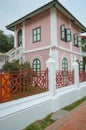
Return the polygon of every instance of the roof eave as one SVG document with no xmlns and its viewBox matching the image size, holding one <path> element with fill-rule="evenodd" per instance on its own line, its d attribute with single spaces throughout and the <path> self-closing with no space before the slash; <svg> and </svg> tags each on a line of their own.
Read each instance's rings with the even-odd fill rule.
<svg viewBox="0 0 86 130">
<path fill-rule="evenodd" d="M 41 7 L 34 11 L 29 14 L 28 14 L 16 21 L 6 26 L 6 28 L 12 31 L 16 30 L 15 29 L 15 26 L 20 23 L 24 22 L 25 20 L 30 19 L 34 16 L 41 13 L 46 10 L 52 7 L 54 7 L 67 17 L 69 18 L 67 19 L 69 19 L 75 23 L 81 30 L 81 34 L 82 33 L 86 32 L 86 30 L 85 26 L 80 23 L 66 8 L 61 4 L 57 1 L 51 1 L 51 2 Z"/>
<path fill-rule="evenodd" d="M 47 4 L 46 5 L 34 11 L 29 14 L 28 14 L 16 21 L 6 26 L 6 28 L 12 31 L 14 31 L 15 26 L 20 23 L 24 22 L 25 20 L 30 19 L 34 16 L 41 13 L 46 10 L 52 7 L 53 2 L 51 2 Z"/>
<path fill-rule="evenodd" d="M 69 19 L 71 20 L 69 21 L 73 21 L 79 28 L 80 26 L 81 32 L 82 33 L 86 32 L 86 27 L 79 22 L 68 10 L 59 3 L 61 5 L 59 6 L 58 7 L 58 2 L 55 6 L 57 9 L 58 10 L 63 14 Z"/>
</svg>

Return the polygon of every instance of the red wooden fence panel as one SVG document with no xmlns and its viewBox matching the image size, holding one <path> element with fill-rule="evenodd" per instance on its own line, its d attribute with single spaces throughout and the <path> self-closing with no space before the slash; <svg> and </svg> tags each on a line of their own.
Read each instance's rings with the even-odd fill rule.
<svg viewBox="0 0 86 130">
<path fill-rule="evenodd" d="M 86 81 L 86 72 L 84 71 L 79 71 L 79 81 L 82 82 Z"/>
<path fill-rule="evenodd" d="M 56 87 L 58 88 L 71 85 L 74 84 L 74 72 L 73 71 L 69 71 L 68 69 L 68 71 L 64 71 L 60 70 L 61 71 L 57 71 L 56 74 Z"/>
<path fill-rule="evenodd" d="M 40 71 L 36 71 L 38 72 L 31 70 L 27 70 L 25 71 L 9 71 L 11 72 L 5 71 L 1 71 L 0 74 L 0 102 L 5 102 L 11 100 L 20 98 L 28 96 L 35 94 L 36 94 L 48 91 L 48 70 Z"/>
</svg>

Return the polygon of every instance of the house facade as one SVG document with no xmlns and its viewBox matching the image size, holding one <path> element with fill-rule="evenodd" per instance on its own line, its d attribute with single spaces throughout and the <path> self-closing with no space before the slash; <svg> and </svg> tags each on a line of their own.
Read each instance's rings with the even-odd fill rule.
<svg viewBox="0 0 86 130">
<path fill-rule="evenodd" d="M 62 5 L 56 0 L 54 0 L 32 12 L 14 22 L 5 27 L 8 29 L 14 31 L 15 37 L 14 35 L 15 43 L 15 49 L 16 49 L 20 48 L 22 51 L 21 55 L 19 57 L 20 62 L 24 62 L 29 61 L 31 65 L 34 70 L 44 70 L 46 67 L 46 60 L 48 59 L 49 55 L 49 51 L 51 48 L 53 55 L 53 56 L 56 62 L 56 66 L 55 66 L 57 70 L 68 70 L 72 69 L 72 64 L 75 60 L 79 62 L 80 63 L 82 63 L 83 58 L 81 48 L 81 33 L 82 33 L 86 32 L 86 28 Z"/>
</svg>

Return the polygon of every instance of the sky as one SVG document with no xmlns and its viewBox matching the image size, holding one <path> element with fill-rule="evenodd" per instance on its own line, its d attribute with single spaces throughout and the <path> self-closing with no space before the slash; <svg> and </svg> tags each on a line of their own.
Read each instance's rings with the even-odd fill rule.
<svg viewBox="0 0 86 130">
<path fill-rule="evenodd" d="M 12 31 L 8 31 L 6 28 L 6 26 L 17 20 L 22 17 L 38 8 L 42 6 L 51 1 L 53 0 L 0 0 L 0 29 L 4 31 L 5 34 L 13 34 L 13 32 Z M 59 0 L 60 3 L 70 12 L 86 27 L 86 0 Z"/>
</svg>

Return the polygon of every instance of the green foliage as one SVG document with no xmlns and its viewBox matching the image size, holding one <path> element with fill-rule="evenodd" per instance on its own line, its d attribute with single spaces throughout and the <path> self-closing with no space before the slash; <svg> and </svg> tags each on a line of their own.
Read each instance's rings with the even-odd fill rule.
<svg viewBox="0 0 86 130">
<path fill-rule="evenodd" d="M 5 70 L 11 71 L 15 71 L 22 70 L 31 69 L 30 64 L 29 62 L 24 62 L 26 63 L 19 64 L 19 61 L 17 60 L 12 61 L 14 62 L 7 62 L 4 64 L 2 69 Z"/>
<path fill-rule="evenodd" d="M 0 32 L 0 52 L 4 53 L 8 51 L 13 48 L 14 44 L 14 39 L 13 35 L 5 35 L 3 31 L 1 29 Z"/>
<path fill-rule="evenodd" d="M 31 69 L 30 63 L 28 62 L 26 62 L 20 65 L 20 69 L 23 70 Z"/>
<path fill-rule="evenodd" d="M 51 119 L 51 115 L 53 114 L 51 114 L 49 115 L 42 120 L 39 120 L 28 126 L 25 130 L 43 130 L 48 126 L 54 122 L 55 121 Z"/>
</svg>

